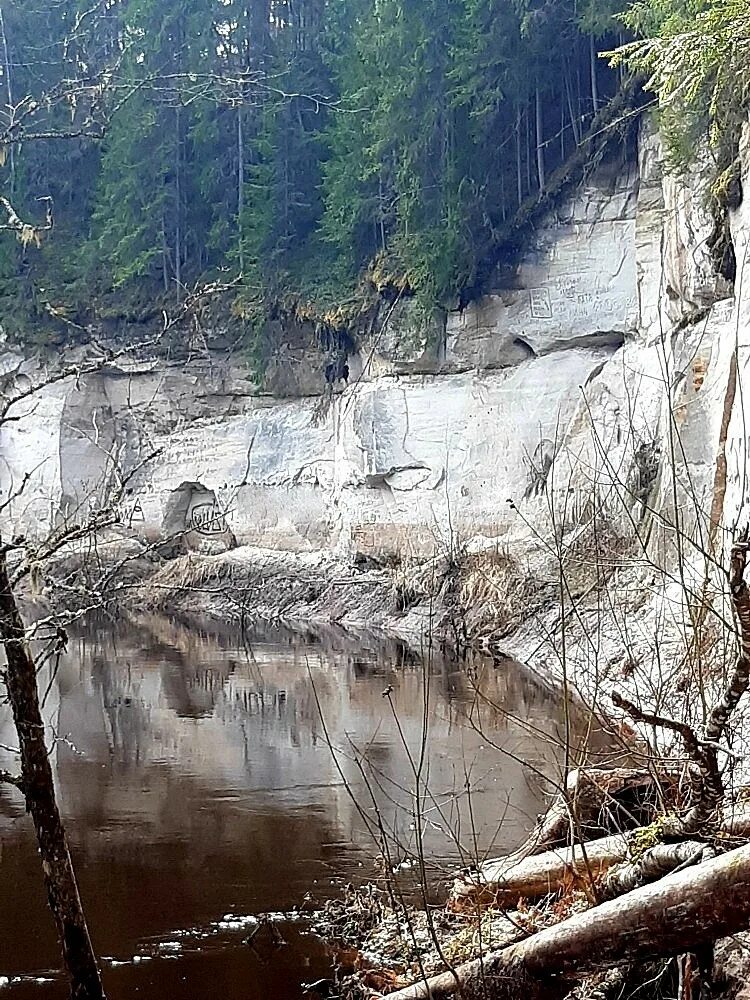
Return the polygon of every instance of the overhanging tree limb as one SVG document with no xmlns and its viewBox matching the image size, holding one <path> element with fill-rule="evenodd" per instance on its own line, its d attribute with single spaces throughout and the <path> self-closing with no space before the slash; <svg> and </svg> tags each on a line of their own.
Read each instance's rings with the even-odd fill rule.
<svg viewBox="0 0 750 1000">
<path fill-rule="evenodd" d="M 676 732 L 682 739 L 686 752 L 692 763 L 690 772 L 691 790 L 689 810 L 678 819 L 671 833 L 690 834 L 697 832 L 714 814 L 723 798 L 724 788 L 717 760 L 717 751 L 715 745 L 708 745 L 699 740 L 692 728 L 685 723 L 641 710 L 631 701 L 625 698 L 616 691 L 612 691 L 612 703 L 635 721 Z"/>
</svg>

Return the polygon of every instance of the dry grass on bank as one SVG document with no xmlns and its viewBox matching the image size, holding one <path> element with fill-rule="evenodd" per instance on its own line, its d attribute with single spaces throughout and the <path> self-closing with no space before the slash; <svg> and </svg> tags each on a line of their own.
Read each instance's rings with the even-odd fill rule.
<svg viewBox="0 0 750 1000">
<path fill-rule="evenodd" d="M 442 627 L 467 642 L 491 632 L 499 636 L 507 634 L 520 625 L 524 619 L 547 599 L 547 586 L 530 570 L 524 566 L 505 549 L 496 546 L 477 552 L 458 552 L 452 558 L 441 556 L 425 560 L 404 561 L 393 570 L 393 585 L 399 610 L 405 612 L 418 605 L 431 604 Z"/>
<path fill-rule="evenodd" d="M 534 566 L 515 557 L 510 550 L 489 539 L 475 539 L 471 547 L 425 559 L 405 559 L 391 566 L 363 567 L 323 553 L 289 553 L 266 550 L 237 549 L 223 555 L 187 554 L 160 565 L 140 586 L 136 602 L 144 609 L 161 611 L 215 608 L 220 613 L 277 617 L 308 613 L 338 621 L 360 621 L 395 627 L 408 617 L 417 628 L 429 628 L 450 642 L 472 645 L 489 637 L 504 638 L 554 602 L 559 586 L 558 574 L 542 575 L 543 563 Z M 578 590 L 610 574 L 621 543 L 604 532 L 578 532 L 570 543 L 565 569 Z"/>
<path fill-rule="evenodd" d="M 339 976 L 337 995 L 343 1000 L 370 1000 L 374 997 L 464 963 L 480 954 L 498 950 L 586 909 L 589 904 L 585 894 L 567 887 L 532 905 L 521 899 L 518 907 L 507 910 L 492 906 L 478 907 L 472 903 L 463 910 L 457 907 L 434 908 L 429 916 L 423 909 L 395 902 L 390 893 L 372 885 L 350 886 L 345 887 L 343 898 L 328 900 L 314 920 L 314 930 L 337 949 Z"/>
<path fill-rule="evenodd" d="M 437 603 L 445 588 L 450 566 L 449 560 L 442 555 L 427 559 L 406 559 L 397 564 L 392 571 L 392 585 L 395 596 L 397 610 L 404 613 L 421 604 Z"/>
<path fill-rule="evenodd" d="M 211 556 L 194 553 L 176 558 L 163 565 L 144 583 L 137 596 L 137 604 L 144 610 L 208 615 L 238 622 L 254 618 L 274 621 L 285 618 L 303 620 L 312 617 L 319 621 L 342 621 L 378 623 L 393 608 L 387 599 L 390 593 L 387 573 L 358 573 L 336 558 L 312 552 L 292 553 L 269 550 L 236 549 L 222 555 Z"/>
<path fill-rule="evenodd" d="M 468 637 L 480 636 L 491 632 L 499 637 L 506 635 L 522 624 L 524 618 L 541 606 L 545 599 L 546 585 L 532 572 L 506 551 L 496 549 L 491 551 L 469 554 L 462 559 L 457 576 L 456 600 Z"/>
<path fill-rule="evenodd" d="M 167 562 L 153 573 L 144 584 L 141 593 L 143 602 L 150 608 L 154 610 L 167 606 L 176 594 L 204 593 L 211 590 L 223 591 L 248 586 L 248 567 L 235 562 L 196 553 L 190 553 Z"/>
</svg>

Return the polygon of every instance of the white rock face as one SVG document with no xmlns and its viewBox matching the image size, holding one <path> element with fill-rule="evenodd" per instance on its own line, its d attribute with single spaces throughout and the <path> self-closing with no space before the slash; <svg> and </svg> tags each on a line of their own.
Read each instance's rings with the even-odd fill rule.
<svg viewBox="0 0 750 1000">
<path fill-rule="evenodd" d="M 167 371 L 113 378 L 109 373 L 82 378 L 77 389 L 46 389 L 22 420 L 2 428 L 2 489 L 7 497 L 29 473 L 31 483 L 4 513 L 12 531 L 46 531 L 59 517 L 79 514 L 102 502 L 113 481 L 114 459 L 132 468 L 154 453 L 135 476 L 123 510 L 123 523 L 151 539 L 161 534 L 170 498 L 188 483 L 214 492 L 216 503 L 238 542 L 292 550 L 337 547 L 374 554 L 422 554 L 451 546 L 451 534 L 499 533 L 505 530 L 507 499 L 519 500 L 540 490 L 543 471 L 579 402 L 581 385 L 612 356 L 612 348 L 595 344 L 527 360 L 498 372 L 479 371 L 440 376 L 384 376 L 357 384 L 338 396 L 288 401 L 243 400 L 241 411 L 233 413 L 227 393 L 211 395 L 214 414 L 186 420 L 181 412 L 207 395 L 205 372 L 195 381 L 185 373 Z M 157 410 L 150 404 L 162 381 L 169 381 L 172 406 L 162 399 Z"/>
<path fill-rule="evenodd" d="M 457 367 L 499 368 L 511 366 L 525 359 L 575 347 L 602 344 L 617 346 L 638 327 L 635 230 L 638 183 L 635 170 L 611 178 L 601 177 L 599 183 L 585 186 L 546 221 L 505 287 L 462 312 L 448 316 L 446 360 Z"/>
<path fill-rule="evenodd" d="M 750 199 L 730 216 L 738 272 L 733 288 L 715 275 L 706 244 L 713 222 L 706 216 L 702 173 L 678 180 L 664 174 L 659 137 L 644 127 L 637 164 L 615 176 L 606 170 L 543 222 L 522 261 L 483 299 L 426 331 L 405 305 L 395 311 L 386 330 L 349 359 L 350 383 L 331 392 L 301 346 L 273 360 L 273 384 L 297 395 L 261 396 L 238 359 L 196 356 L 186 364 L 141 359 L 52 385 L 14 405 L 0 428 L 0 532 L 38 536 L 106 501 L 121 474 L 130 476 L 119 514 L 125 531 L 150 540 L 179 536 L 188 547 L 214 553 L 234 544 L 279 553 L 311 580 L 359 555 L 400 560 L 455 552 L 510 554 L 524 580 L 531 580 L 528 618 L 499 639 L 510 654 L 543 672 L 564 670 L 594 702 L 617 686 L 655 709 L 700 724 L 703 701 L 710 702 L 735 653 L 723 569 L 736 530 L 750 523 L 748 416 L 750 373 Z M 8 354 L 0 358 L 0 395 L 13 399 L 45 374 L 37 363 Z M 750 129 L 742 149 L 744 190 L 750 190 Z M 562 560 L 565 586 L 551 598 Z M 228 560 L 241 565 L 250 554 L 239 548 Z M 407 612 L 425 626 L 424 608 Z"/>
<path fill-rule="evenodd" d="M 0 426 L 0 476 L 2 533 L 39 533 L 104 501 L 120 470 L 132 475 L 121 511 L 123 526 L 151 540 L 164 535 L 177 508 L 207 545 L 222 538 L 278 550 L 405 557 L 443 552 L 481 535 L 538 556 L 538 535 L 561 517 L 567 531 L 586 524 L 601 504 L 626 534 L 647 530 L 650 550 L 659 563 L 672 557 L 675 538 L 653 510 L 676 508 L 686 531 L 708 530 L 728 502 L 738 513 L 744 501 L 747 451 L 737 389 L 729 401 L 731 378 L 739 384 L 750 360 L 743 338 L 750 319 L 747 294 L 734 305 L 725 282 L 713 274 L 704 244 L 708 225 L 697 177 L 678 182 L 663 175 L 658 136 L 644 128 L 638 163 L 622 171 L 603 170 L 543 223 L 519 264 L 494 293 L 446 319 L 444 342 L 432 351 L 409 326 L 403 358 L 393 323 L 382 340 L 352 359 L 350 385 L 330 396 L 318 374 L 319 395 L 291 398 L 260 397 L 239 362 L 211 356 L 182 365 L 139 361 L 51 386 L 13 408 L 18 419 Z M 13 373 L 19 358 L 2 361 L 2 390 L 11 394 L 41 371 Z M 733 219 L 738 262 L 747 256 L 750 210 L 744 205 Z M 706 306 L 712 311 L 693 327 L 685 319 Z M 13 496 L 27 474 L 30 479 L 20 496 Z"/>
<path fill-rule="evenodd" d="M 551 461 L 580 402 L 582 386 L 613 357 L 639 324 L 636 262 L 637 176 L 635 170 L 588 185 L 546 222 L 509 287 L 448 318 L 444 358 L 437 375 L 396 374 L 399 365 L 386 352 L 352 361 L 352 370 L 363 372 L 341 395 L 275 400 L 250 395 L 246 373 L 227 362 L 195 362 L 184 367 L 139 365 L 117 367 L 45 390 L 28 407 L 23 419 L 0 429 L 0 484 L 6 498 L 27 472 L 32 476 L 26 491 L 3 512 L 13 531 L 45 531 L 59 519 L 103 501 L 118 464 L 130 471 L 153 452 L 159 453 L 135 475 L 122 514 L 124 524 L 152 539 L 162 532 L 170 498 L 189 483 L 214 493 L 217 510 L 238 542 L 294 550 L 328 548 L 379 555 L 421 554 L 445 549 L 475 534 L 502 535 L 511 528 L 507 501 L 539 496 Z"/>
<path fill-rule="evenodd" d="M 10 414 L 14 419 L 3 424 L 0 434 L 0 502 L 3 506 L 2 515 L 2 535 L 31 532 L 36 535 L 45 533 L 54 522 L 62 495 L 62 481 L 60 456 L 63 431 L 63 414 L 70 387 L 60 383 L 50 387 L 34 397 L 16 404 Z M 10 396 L 24 389 L 14 377 L 7 389 Z M 13 361 L 12 357 L 5 356 L 0 363 Z"/>
<path fill-rule="evenodd" d="M 520 501 L 537 493 L 561 431 L 577 408 L 581 383 L 610 357 L 611 351 L 595 346 L 524 361 L 500 372 L 472 372 L 448 376 L 384 379 L 361 386 L 350 402 L 345 395 L 338 401 L 337 470 L 348 477 L 337 482 L 336 497 L 342 545 L 365 553 L 421 555 L 447 551 L 476 534 L 501 536 L 511 528 L 508 499 Z"/>
<path fill-rule="evenodd" d="M 297 342 L 272 360 L 276 396 L 261 396 L 238 359 L 197 355 L 185 365 L 141 359 L 54 384 L 14 405 L 0 428 L 0 533 L 38 536 L 106 501 L 121 474 L 131 477 L 119 512 L 124 530 L 148 540 L 180 536 L 190 548 L 216 553 L 231 544 L 259 548 L 314 582 L 360 555 L 398 561 L 406 574 L 411 558 L 455 552 L 509 554 L 526 582 L 527 617 L 496 637 L 508 653 L 544 673 L 566 673 L 592 702 L 610 712 L 609 692 L 617 686 L 648 707 L 700 725 L 736 654 L 723 569 L 733 537 L 750 522 L 750 197 L 730 215 L 737 270 L 734 287 L 715 275 L 707 244 L 713 223 L 706 213 L 702 172 L 678 180 L 665 174 L 659 136 L 644 127 L 636 165 L 616 175 L 605 170 L 544 221 L 517 267 L 486 297 L 426 330 L 403 304 L 384 331 L 349 359 L 349 385 L 328 392 L 319 362 Z M 37 363 L 9 354 L 0 357 L 0 397 L 13 398 L 45 375 Z M 750 128 L 742 146 L 742 180 L 750 191 Z M 424 604 L 406 611 L 420 629 L 428 624 Z M 239 548 L 225 562 L 245 566 L 253 553 Z M 389 593 L 390 574 L 376 568 L 383 591 Z"/>
</svg>

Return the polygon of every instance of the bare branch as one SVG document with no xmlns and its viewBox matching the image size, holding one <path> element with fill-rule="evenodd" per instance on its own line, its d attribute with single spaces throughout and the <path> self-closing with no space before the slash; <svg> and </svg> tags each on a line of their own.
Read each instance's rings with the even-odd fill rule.
<svg viewBox="0 0 750 1000">
<path fill-rule="evenodd" d="M 632 702 L 614 690 L 611 697 L 614 705 L 624 711 L 634 721 L 675 732 L 681 737 L 687 754 L 694 766 L 689 773 L 691 788 L 689 810 L 678 821 L 678 832 L 682 834 L 696 833 L 715 813 L 724 795 L 724 787 L 717 761 L 716 750 L 700 741 L 691 727 L 684 723 L 641 710 Z"/>
<path fill-rule="evenodd" d="M 7 230 L 15 232 L 19 240 L 24 246 L 33 243 L 37 246 L 41 245 L 41 233 L 49 231 L 53 228 L 52 199 L 46 196 L 37 200 L 46 202 L 46 217 L 45 224 L 40 226 L 24 222 L 20 218 L 10 202 L 5 196 L 0 196 L 0 204 L 6 210 L 8 217 L 7 222 L 0 225 L 0 230 Z"/>
<path fill-rule="evenodd" d="M 729 718 L 747 689 L 750 678 L 750 591 L 744 579 L 744 575 L 749 544 L 746 531 L 738 539 L 733 546 L 730 559 L 729 584 L 738 630 L 738 637 L 740 649 L 732 677 L 720 700 L 712 709 L 706 728 L 706 740 L 716 742 L 721 738 L 726 728 Z"/>
</svg>

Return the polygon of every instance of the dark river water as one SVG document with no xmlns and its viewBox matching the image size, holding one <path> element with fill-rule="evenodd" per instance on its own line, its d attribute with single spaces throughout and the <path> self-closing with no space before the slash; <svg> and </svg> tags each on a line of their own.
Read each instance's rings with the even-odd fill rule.
<svg viewBox="0 0 750 1000">
<path fill-rule="evenodd" d="M 60 798 L 86 911 L 110 998 L 139 997 L 160 1000 L 221 996 L 225 1000 L 295 999 L 304 995 L 301 984 L 327 974 L 331 959 L 297 913 L 341 892 L 344 883 L 377 880 L 389 864 L 411 889 L 418 839 L 430 864 L 431 891 L 471 859 L 512 849 L 526 834 L 543 805 L 547 779 L 558 780 L 564 766 L 565 719 L 559 693 L 519 666 L 458 665 L 438 656 L 422 660 L 396 642 L 323 633 L 206 634 L 159 618 L 124 624 L 95 623 L 73 639 L 57 665 L 40 673 Z M 0 785 L 0 997 L 55 999 L 67 996 L 31 829 L 15 789 Z M 0 707 L 0 744 L 15 743 L 8 707 Z M 584 722 L 574 722 L 574 744 L 588 741 Z M 378 823 L 389 833 L 386 862 L 377 832 Z M 420 787 L 421 821 L 414 819 L 415 788 Z M 0 750 L 0 767 L 14 768 L 13 756 Z"/>
</svg>

